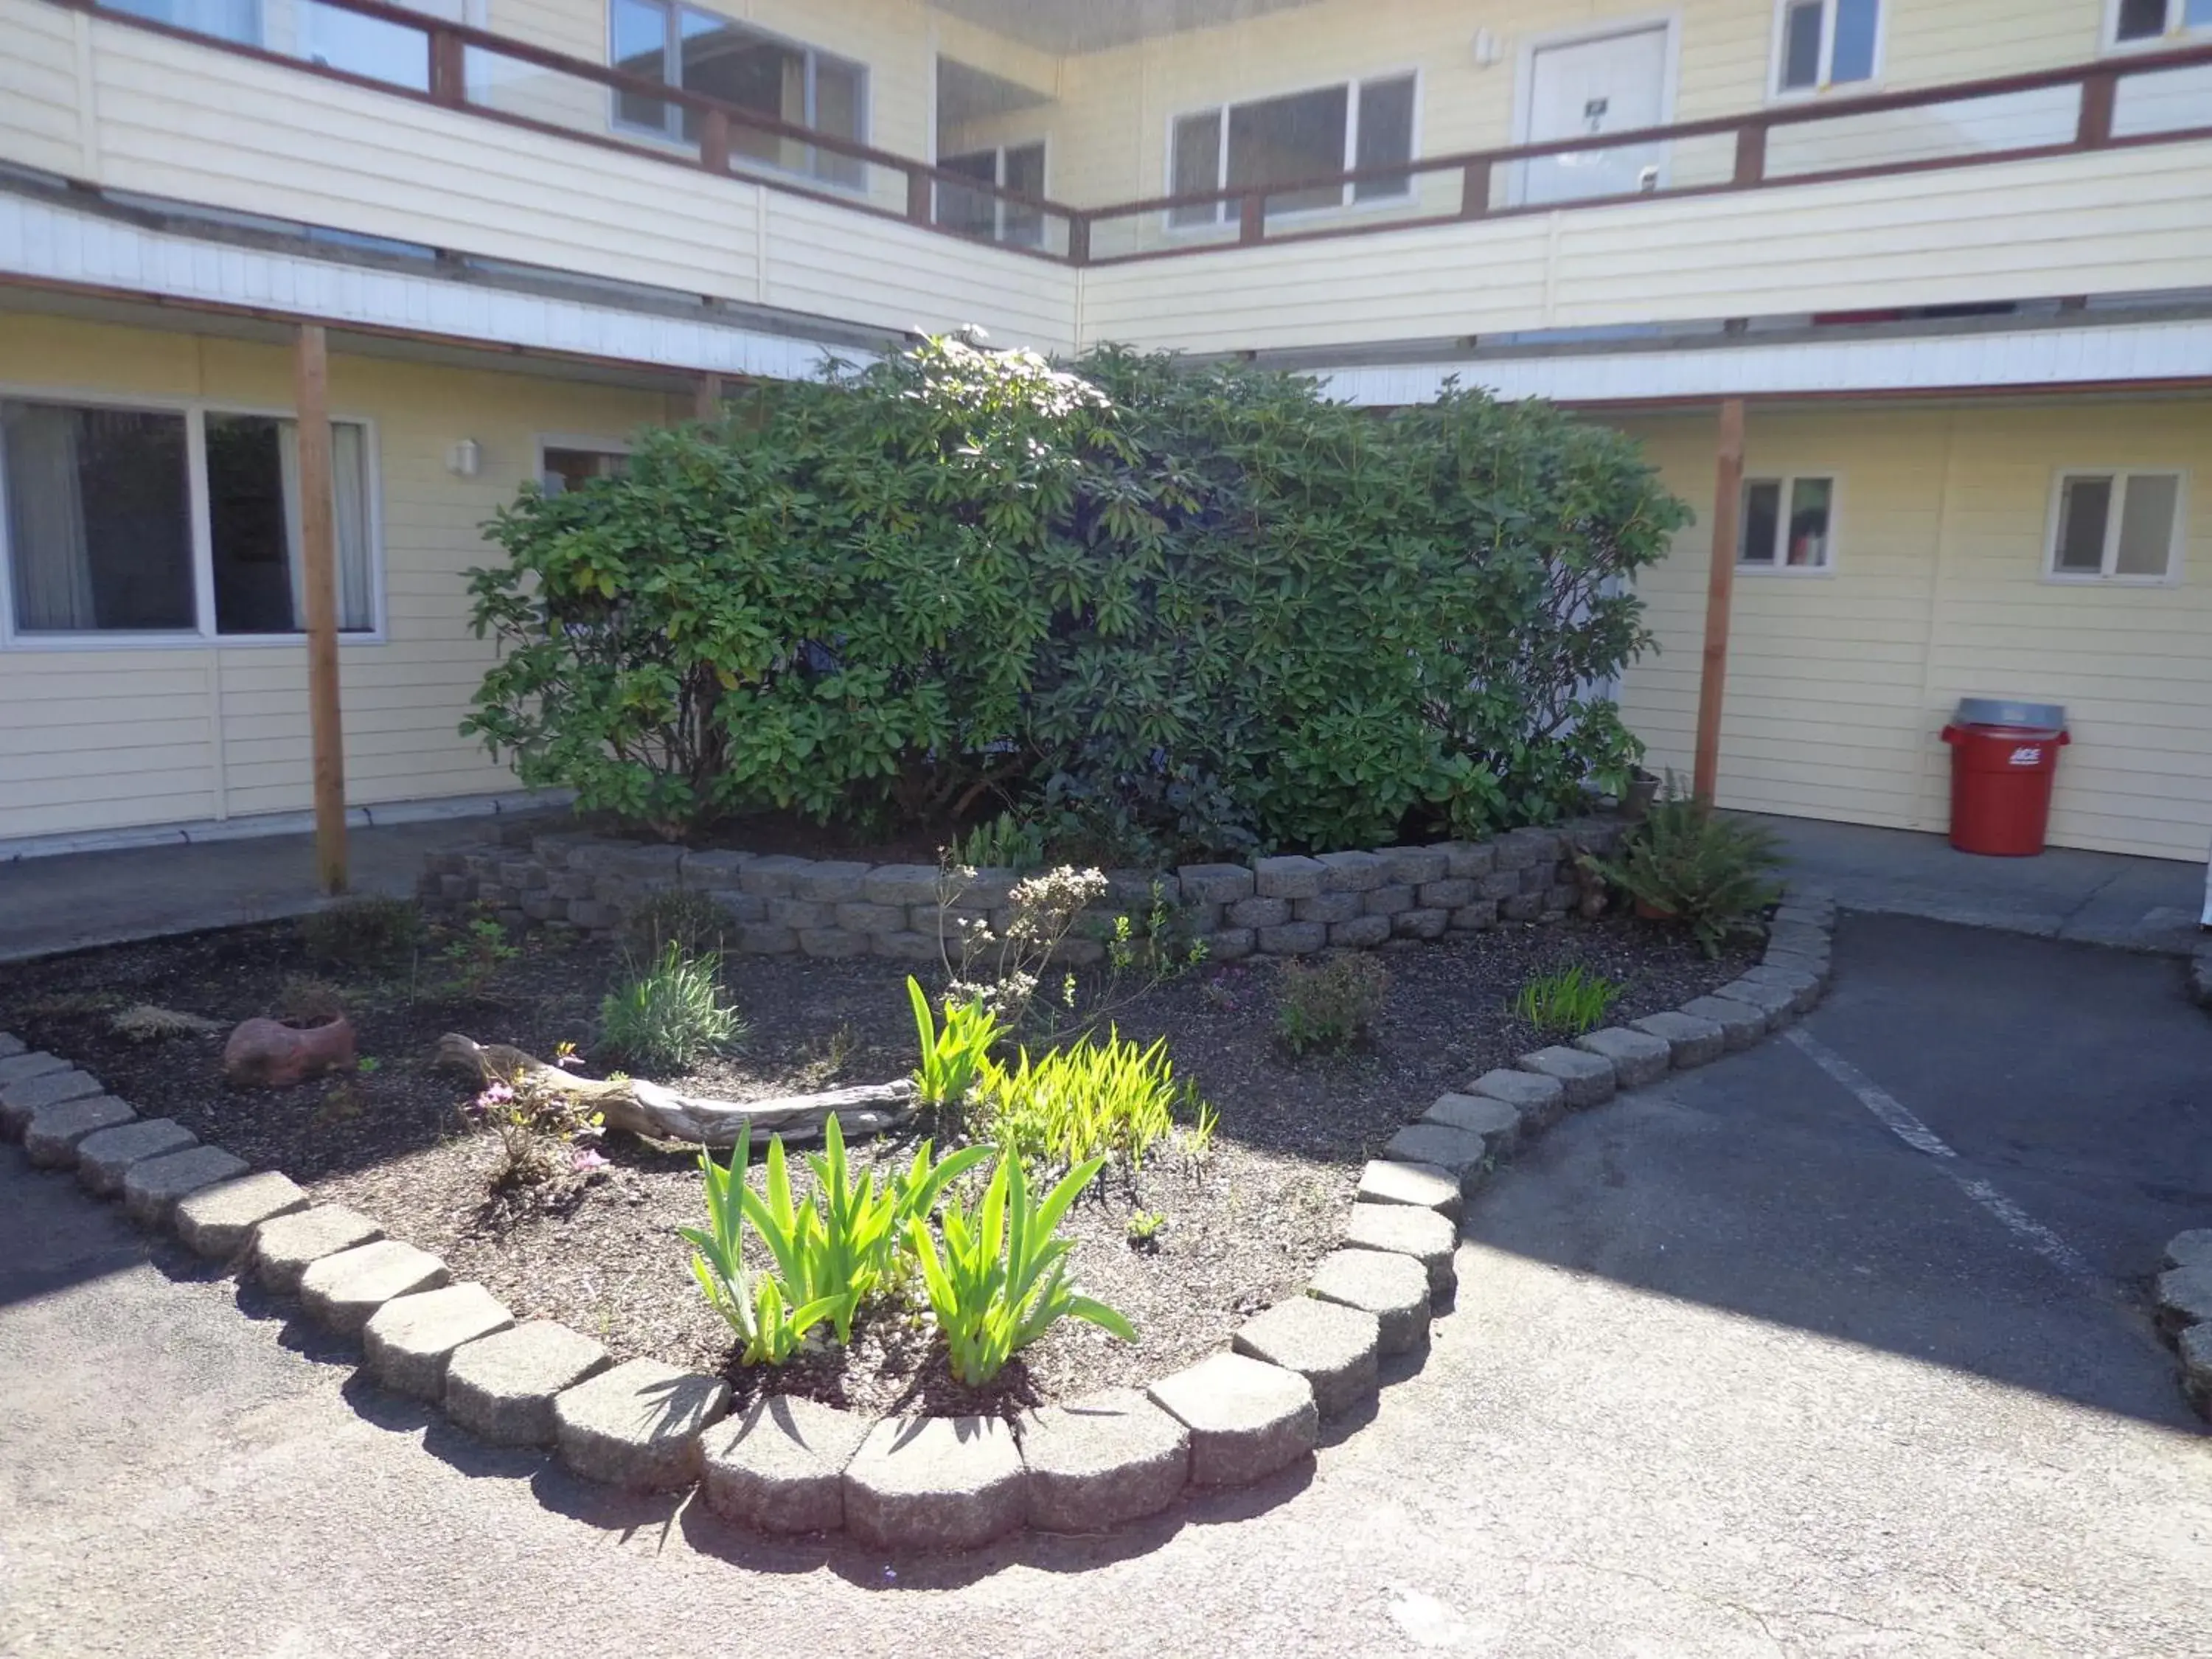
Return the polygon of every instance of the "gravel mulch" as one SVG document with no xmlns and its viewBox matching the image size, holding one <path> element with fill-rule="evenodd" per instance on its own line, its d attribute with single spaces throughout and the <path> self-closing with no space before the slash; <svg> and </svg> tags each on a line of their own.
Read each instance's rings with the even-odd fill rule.
<svg viewBox="0 0 2212 1659">
<path fill-rule="evenodd" d="M 0 969 L 0 1025 L 83 1064 L 124 1097 L 378 1219 L 390 1234 L 443 1255 L 457 1279 L 482 1281 L 520 1317 L 554 1317 L 601 1340 L 620 1358 L 642 1354 L 762 1382 L 738 1368 L 729 1332 L 700 1297 L 678 1229 L 702 1218 L 695 1152 L 610 1136 L 607 1170 L 508 1197 L 489 1192 L 496 1140 L 464 1127 L 455 1108 L 469 1090 L 428 1063 L 437 1036 L 452 1030 L 547 1056 L 564 1040 L 588 1048 L 597 1005 L 617 960 L 605 946 L 532 937 L 476 998 L 453 993 L 433 956 L 396 973 L 323 972 L 346 1002 L 371 1067 L 283 1091 L 233 1090 L 220 1077 L 221 1034 L 133 1043 L 109 1029 L 117 1009 L 145 1002 L 230 1022 L 275 1009 L 288 981 L 311 971 L 289 923 L 122 947 Z M 1391 976 L 1386 1005 L 1368 1046 L 1348 1054 L 1292 1059 L 1275 1041 L 1275 968 L 1265 963 L 1206 968 L 1141 992 L 1113 1014 L 1123 1037 L 1167 1037 L 1176 1066 L 1220 1112 L 1214 1143 L 1200 1160 L 1162 1149 L 1135 1175 L 1111 1170 L 1070 1215 L 1082 1288 L 1127 1315 L 1140 1334 L 1134 1347 L 1066 1321 L 976 1401 L 945 1376 L 924 1321 L 889 1312 L 863 1319 L 851 1352 L 814 1356 L 777 1374 L 774 1385 L 862 1407 L 990 1408 L 1152 1380 L 1221 1346 L 1242 1317 L 1295 1291 L 1315 1261 L 1338 1242 L 1360 1164 L 1437 1095 L 1549 1040 L 1513 1015 L 1512 997 L 1530 975 L 1577 963 L 1624 984 L 1616 1021 L 1680 1005 L 1742 972 L 1748 956 L 1708 961 L 1679 935 L 1623 919 L 1498 930 L 1383 954 Z M 738 956 L 725 964 L 725 982 L 750 1024 L 744 1047 L 686 1078 L 658 1079 L 694 1094 L 750 1099 L 896 1077 L 914 1061 L 902 965 Z M 1153 1239 L 1133 1242 L 1130 1222 L 1137 1215 L 1162 1218 Z M 902 1139 L 867 1150 L 903 1162 L 915 1143 Z"/>
</svg>

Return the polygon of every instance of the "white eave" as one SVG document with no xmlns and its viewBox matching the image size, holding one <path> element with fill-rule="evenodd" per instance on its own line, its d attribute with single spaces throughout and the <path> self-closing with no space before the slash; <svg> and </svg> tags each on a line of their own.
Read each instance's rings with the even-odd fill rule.
<svg viewBox="0 0 2212 1659">
<path fill-rule="evenodd" d="M 808 379 L 819 374 L 827 352 L 854 361 L 871 353 L 766 331 L 367 264 L 155 229 L 29 196 L 0 193 L 0 279 L 322 323 L 328 326 L 681 371 L 775 379 Z"/>
<path fill-rule="evenodd" d="M 2020 328 L 1872 338 L 1729 343 L 1677 349 L 1583 351 L 1332 369 L 1319 377 L 1330 396 L 1358 405 L 1400 405 L 1431 401 L 1450 379 L 1507 399 L 1540 398 L 1565 404 L 1628 404 L 1741 397 L 1962 393 L 2142 386 L 2212 380 L 2212 319 L 2130 320 L 2111 317 Z"/>
</svg>

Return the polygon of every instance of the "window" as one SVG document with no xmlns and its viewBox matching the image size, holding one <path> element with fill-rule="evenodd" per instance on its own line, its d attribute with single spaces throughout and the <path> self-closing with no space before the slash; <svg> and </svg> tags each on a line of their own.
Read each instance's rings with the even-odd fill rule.
<svg viewBox="0 0 2212 1659">
<path fill-rule="evenodd" d="M 2163 581 L 2173 575 L 2180 523 L 2181 475 L 2174 471 L 2067 472 L 2059 477 L 2052 514 L 2048 574 L 2060 579 Z"/>
<path fill-rule="evenodd" d="M 586 484 L 595 478 L 622 476 L 628 471 L 629 459 L 628 452 L 544 444 L 540 448 L 540 481 L 544 494 L 555 496 Z"/>
<path fill-rule="evenodd" d="M 1742 487 L 1738 565 L 1753 569 L 1824 571 L 1831 568 L 1835 480 L 1827 475 L 1746 478 Z"/>
<path fill-rule="evenodd" d="M 1405 76 L 1335 86 L 1186 114 L 1175 120 L 1170 141 L 1170 192 L 1177 195 L 1322 178 L 1356 167 L 1388 167 L 1412 160 L 1415 78 Z M 1269 213 L 1334 208 L 1352 202 L 1402 198 L 1411 192 L 1410 175 L 1392 175 L 1350 185 L 1328 184 L 1267 195 L 1264 210 Z M 1207 225 L 1237 219 L 1237 202 L 1196 204 L 1170 210 L 1170 223 L 1177 227 Z"/>
<path fill-rule="evenodd" d="M 939 183 L 937 199 L 937 222 L 963 234 L 1024 246 L 1042 246 L 1044 218 L 1038 210 L 979 191 Z M 1005 148 L 980 150 L 939 157 L 939 167 L 1030 197 L 1042 198 L 1045 192 L 1045 144 L 1039 142 Z"/>
<path fill-rule="evenodd" d="M 154 410 L 10 399 L 0 403 L 0 489 L 5 495 L 3 554 L 15 635 L 24 637 L 140 634 L 255 635 L 296 634 L 305 629 L 296 423 L 283 417 L 213 411 Z M 341 629 L 368 632 L 374 625 L 368 433 L 360 423 L 333 422 L 333 495 Z M 194 508 L 195 483 L 204 509 Z"/>
<path fill-rule="evenodd" d="M 1880 27 L 1880 0 L 1782 0 L 1777 51 L 1776 88 L 1778 94 L 1810 93 L 1833 85 L 1869 81 L 1875 76 Z"/>
<path fill-rule="evenodd" d="M 2212 0 L 2117 0 L 2113 14 L 2113 39 L 2119 43 L 2157 40 L 2167 35 L 2212 27 Z"/>
<path fill-rule="evenodd" d="M 866 140 L 866 71 L 863 66 L 666 0 L 614 0 L 610 12 L 614 67 L 660 84 L 676 86 L 774 118 L 855 143 Z M 732 123 L 732 155 L 854 188 L 866 182 L 860 159 Z M 696 143 L 699 114 L 647 94 L 623 91 L 615 94 L 616 125 Z"/>
<path fill-rule="evenodd" d="M 115 10 L 239 44 L 258 46 L 264 44 L 261 0 L 109 0 Z"/>
</svg>

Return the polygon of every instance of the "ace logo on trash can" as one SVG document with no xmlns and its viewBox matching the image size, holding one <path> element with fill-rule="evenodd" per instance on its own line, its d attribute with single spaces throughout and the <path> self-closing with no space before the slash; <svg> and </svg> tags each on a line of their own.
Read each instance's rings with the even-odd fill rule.
<svg viewBox="0 0 2212 1659">
<path fill-rule="evenodd" d="M 2013 748 L 2008 757 L 2008 765 L 2014 767 L 2033 768 L 2040 765 L 2043 756 L 2043 747 L 2039 744 L 2024 744 Z"/>
</svg>

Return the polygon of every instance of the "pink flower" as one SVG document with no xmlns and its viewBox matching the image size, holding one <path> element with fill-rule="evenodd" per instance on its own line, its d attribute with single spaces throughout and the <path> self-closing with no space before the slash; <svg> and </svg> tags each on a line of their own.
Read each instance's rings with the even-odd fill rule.
<svg viewBox="0 0 2212 1659">
<path fill-rule="evenodd" d="M 610 1167 L 610 1160 L 594 1149 L 579 1146 L 572 1152 L 572 1170 L 578 1174 Z"/>
</svg>

